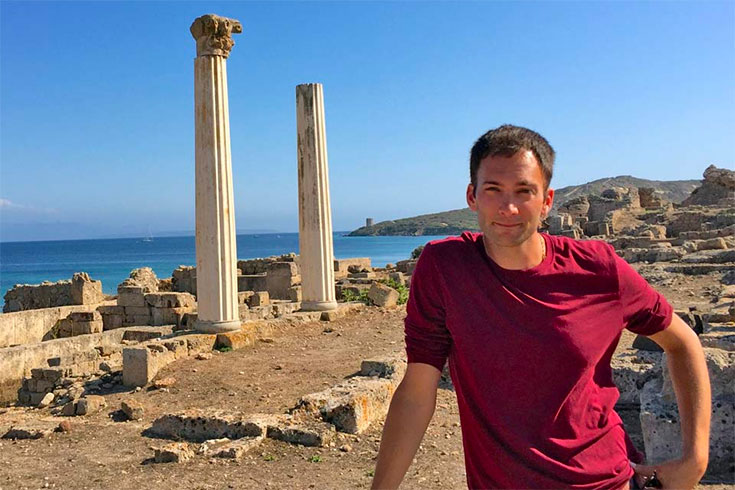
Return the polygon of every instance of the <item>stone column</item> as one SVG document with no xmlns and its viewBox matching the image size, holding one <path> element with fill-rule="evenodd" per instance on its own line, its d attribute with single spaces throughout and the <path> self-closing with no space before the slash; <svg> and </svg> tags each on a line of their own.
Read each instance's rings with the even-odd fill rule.
<svg viewBox="0 0 735 490">
<path fill-rule="evenodd" d="M 335 309 L 337 305 L 335 296 L 333 243 L 329 189 L 327 149 L 324 112 L 323 89 L 321 84 L 303 84 L 296 87 L 298 168 L 300 264 L 302 280 L 302 310 L 318 311 Z"/>
<path fill-rule="evenodd" d="M 198 318 L 194 328 L 202 332 L 213 333 L 240 329 L 236 268 L 237 257 L 230 145 L 226 60 L 234 43 L 230 34 L 243 32 L 239 21 L 208 14 L 196 19 L 189 29 L 196 41 L 197 55 L 195 62 L 195 150 L 196 200 L 196 240 Z"/>
</svg>

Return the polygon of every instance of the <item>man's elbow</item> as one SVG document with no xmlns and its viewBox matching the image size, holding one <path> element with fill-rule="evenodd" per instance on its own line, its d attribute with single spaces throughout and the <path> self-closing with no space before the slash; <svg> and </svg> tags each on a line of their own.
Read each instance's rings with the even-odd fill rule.
<svg viewBox="0 0 735 490">
<path fill-rule="evenodd" d="M 669 355 L 685 354 L 695 352 L 702 352 L 702 347 L 698 337 L 694 330 L 679 317 L 674 314 L 670 325 L 662 331 L 655 334 L 650 337 L 653 340 Z"/>
</svg>

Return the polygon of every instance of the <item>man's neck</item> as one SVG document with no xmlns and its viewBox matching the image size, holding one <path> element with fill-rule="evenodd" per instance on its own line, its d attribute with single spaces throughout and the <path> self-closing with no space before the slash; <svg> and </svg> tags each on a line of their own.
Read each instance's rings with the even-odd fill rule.
<svg viewBox="0 0 735 490">
<path fill-rule="evenodd" d="M 515 270 L 523 270 L 532 268 L 537 266 L 542 262 L 545 257 L 545 243 L 543 237 L 537 231 L 521 244 L 513 246 L 503 246 L 489 242 L 483 234 L 483 242 L 486 253 L 494 262 L 504 269 Z"/>
</svg>

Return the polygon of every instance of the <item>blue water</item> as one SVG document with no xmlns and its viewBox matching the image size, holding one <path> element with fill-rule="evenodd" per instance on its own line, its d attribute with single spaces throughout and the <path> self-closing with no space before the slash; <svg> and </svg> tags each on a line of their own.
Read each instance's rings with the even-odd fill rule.
<svg viewBox="0 0 735 490">
<path fill-rule="evenodd" d="M 132 269 L 146 266 L 151 267 L 159 278 L 170 277 L 174 269 L 181 265 L 195 265 L 195 241 L 192 237 L 157 237 L 148 242 L 140 238 L 29 242 L 12 242 L 0 243 L 0 306 L 6 291 L 16 284 L 37 284 L 43 281 L 56 281 L 70 278 L 76 272 L 86 271 L 93 279 L 102 281 L 103 291 L 107 294 L 114 294 L 118 284 L 128 277 Z M 334 253 L 336 258 L 370 257 L 373 265 L 380 267 L 409 258 L 413 249 L 422 244 L 441 237 L 422 236 L 414 237 L 346 237 L 344 232 L 336 232 L 334 236 Z M 283 233 L 279 234 L 237 235 L 238 259 L 245 259 L 285 254 L 291 252 L 298 253 L 298 233 Z"/>
</svg>

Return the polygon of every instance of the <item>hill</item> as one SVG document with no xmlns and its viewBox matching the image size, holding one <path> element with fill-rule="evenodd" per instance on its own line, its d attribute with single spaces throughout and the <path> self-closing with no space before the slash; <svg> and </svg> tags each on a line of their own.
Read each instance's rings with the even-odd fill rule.
<svg viewBox="0 0 735 490">
<path fill-rule="evenodd" d="M 456 235 L 466 230 L 479 231 L 475 214 L 468 208 L 460 209 L 399 219 L 380 222 L 368 227 L 364 226 L 351 232 L 347 236 L 408 236 L 431 235 Z M 651 187 L 661 192 L 663 197 L 677 204 L 687 198 L 695 188 L 701 185 L 701 180 L 663 181 L 657 181 L 637 178 L 630 175 L 599 179 L 585 184 L 565 187 L 555 190 L 555 209 L 568 200 L 583 195 L 599 195 L 606 189 L 614 187 Z"/>
</svg>

